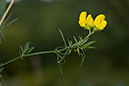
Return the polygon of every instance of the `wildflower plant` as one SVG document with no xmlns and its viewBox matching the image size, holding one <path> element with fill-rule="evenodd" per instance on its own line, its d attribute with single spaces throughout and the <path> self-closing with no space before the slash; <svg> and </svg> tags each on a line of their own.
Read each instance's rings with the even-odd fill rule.
<svg viewBox="0 0 129 86">
<path fill-rule="evenodd" d="M 89 32 L 87 36 L 83 38 L 80 36 L 77 37 L 73 36 L 74 41 L 68 40 L 66 40 L 61 30 L 59 28 L 59 32 L 62 38 L 64 45 L 58 47 L 53 50 L 48 51 L 44 51 L 31 53 L 31 51 L 36 47 L 30 46 L 30 44 L 28 41 L 24 46 L 20 46 L 19 55 L 19 56 L 12 59 L 6 62 L 0 64 L 0 75 L 2 71 L 6 65 L 15 61 L 19 59 L 24 59 L 22 58 L 35 55 L 44 54 L 48 54 L 52 53 L 56 55 L 57 57 L 57 63 L 59 68 L 59 72 L 60 70 L 61 74 L 63 74 L 63 70 L 62 66 L 64 65 L 66 61 L 66 57 L 70 55 L 73 52 L 77 53 L 80 58 L 81 56 L 81 66 L 82 66 L 84 61 L 86 57 L 87 50 L 90 49 L 94 49 L 95 47 L 91 45 L 96 42 L 94 41 L 89 41 L 90 36 L 94 34 L 95 32 L 103 30 L 106 26 L 107 25 L 107 21 L 105 19 L 105 15 L 101 14 L 98 15 L 95 19 L 95 21 L 90 13 L 87 17 L 87 15 L 86 11 L 84 11 L 79 15 L 79 19 L 78 23 L 80 26 L 81 27 L 88 30 Z M 9 23 L 7 25 L 6 23 L 9 19 L 12 16 L 10 15 L 5 19 L 6 16 L 8 12 L 15 0 L 12 0 L 11 4 L 9 6 L 5 12 L 3 10 L 4 14 L 2 18 L 1 17 L 0 26 L 0 39 L 2 38 L 6 39 L 5 38 L 2 32 L 3 28 L 4 28 L 10 24 L 17 20 L 18 19 L 15 19 Z M 0 3 L 0 5 L 1 9 L 5 9 L 5 0 L 1 0 Z M 2 86 L 1 78 L 1 74 L 0 77 L 0 86 Z M 2 39 L 1 42 L 2 44 Z M 1 10 L 0 12 L 2 12 Z"/>
</svg>

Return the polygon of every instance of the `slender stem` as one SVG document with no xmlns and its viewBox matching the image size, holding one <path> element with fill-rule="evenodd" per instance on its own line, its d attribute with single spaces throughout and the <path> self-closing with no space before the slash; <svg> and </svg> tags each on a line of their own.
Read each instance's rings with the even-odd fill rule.
<svg viewBox="0 0 129 86">
<path fill-rule="evenodd" d="M 85 40 L 89 37 L 95 32 L 93 31 L 92 32 L 88 32 L 90 33 L 83 39 Z"/>
<path fill-rule="evenodd" d="M 15 61 L 24 57 L 36 55 L 43 54 L 54 53 L 54 51 L 45 51 L 43 52 L 39 52 L 28 54 L 22 56 L 16 57 L 0 65 L 0 67 L 2 67 L 6 65 Z"/>
<path fill-rule="evenodd" d="M 13 4 L 15 0 L 12 0 L 12 1 L 8 7 L 2 18 L 0 22 L 0 27 L 3 22 L 6 16 Z"/>
<path fill-rule="evenodd" d="M 54 53 L 56 51 L 45 51 L 41 52 L 38 52 L 25 55 L 22 57 L 32 56 L 42 54 Z"/>
</svg>

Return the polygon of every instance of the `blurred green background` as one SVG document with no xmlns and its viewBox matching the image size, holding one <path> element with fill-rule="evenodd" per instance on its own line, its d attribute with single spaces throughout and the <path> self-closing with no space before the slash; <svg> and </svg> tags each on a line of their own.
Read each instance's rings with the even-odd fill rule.
<svg viewBox="0 0 129 86">
<path fill-rule="evenodd" d="M 27 41 L 31 42 L 31 46 L 35 46 L 36 47 L 33 52 L 48 50 L 54 50 L 56 47 L 64 45 L 63 44 L 61 37 L 58 30 L 60 28 L 63 32 L 66 38 L 73 40 L 73 36 L 81 36 L 85 37 L 87 35 L 88 31 L 82 29 L 78 24 L 78 19 L 80 12 L 86 10 L 87 12 L 92 14 L 94 18 L 99 14 L 102 13 L 106 15 L 106 19 L 108 23 L 107 27 L 103 31 L 95 33 L 89 40 L 94 40 L 98 41 L 94 45 L 97 49 L 87 50 L 87 57 L 82 67 L 80 66 L 81 58 L 76 55 L 78 54 L 73 53 L 66 59 L 66 63 L 63 67 L 64 75 L 60 75 L 56 61 L 56 55 L 52 54 L 39 55 L 30 57 L 27 57 L 22 60 L 18 60 L 6 66 L 4 71 L 2 73 L 3 77 L 3 86 L 129 86 L 129 23 L 129 0 L 41 0 L 21 0 L 13 5 L 13 7 L 10 11 L 13 15 L 10 20 L 11 21 L 16 18 L 20 18 L 16 22 L 4 29 L 4 34 L 7 40 L 5 43 L 0 46 L 0 63 L 6 62 L 8 60 L 18 56 L 19 54 L 20 45 L 24 45 Z"/>
</svg>

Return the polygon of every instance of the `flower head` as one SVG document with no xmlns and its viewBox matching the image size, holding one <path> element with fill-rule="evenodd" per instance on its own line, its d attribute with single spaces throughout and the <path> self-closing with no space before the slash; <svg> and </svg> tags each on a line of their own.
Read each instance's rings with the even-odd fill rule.
<svg viewBox="0 0 129 86">
<path fill-rule="evenodd" d="M 86 11 L 85 11 L 81 13 L 79 17 L 79 22 L 78 22 L 80 26 L 86 29 L 90 30 L 92 26 L 93 28 L 94 26 L 94 22 L 92 17 L 90 13 L 88 16 L 89 17 L 86 17 L 87 15 Z"/>
<path fill-rule="evenodd" d="M 95 22 L 96 29 L 94 30 L 102 30 L 106 27 L 107 23 L 107 21 L 105 19 L 105 15 L 102 14 L 98 15 L 95 19 L 94 24 Z"/>
<path fill-rule="evenodd" d="M 105 19 L 105 15 L 101 14 L 96 17 L 94 21 L 91 14 L 88 15 L 88 17 L 86 11 L 84 11 L 82 12 L 81 13 L 79 17 L 79 21 L 78 22 L 80 26 L 91 31 L 93 28 L 94 31 L 98 31 L 102 30 L 106 27 L 107 23 L 107 21 Z"/>
</svg>

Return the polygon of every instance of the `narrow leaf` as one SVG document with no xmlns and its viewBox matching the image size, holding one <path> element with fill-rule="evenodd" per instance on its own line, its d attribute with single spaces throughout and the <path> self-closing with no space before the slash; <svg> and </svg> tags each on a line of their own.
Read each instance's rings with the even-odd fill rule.
<svg viewBox="0 0 129 86">
<path fill-rule="evenodd" d="M 86 43 L 87 42 L 89 38 L 88 38 L 84 40 L 83 43 Z"/>
<path fill-rule="evenodd" d="M 84 61 L 86 57 L 84 56 L 82 56 L 81 65 L 82 66 Z"/>
<path fill-rule="evenodd" d="M 76 43 L 78 42 L 78 41 L 74 35 L 73 37 Z"/>
<path fill-rule="evenodd" d="M 83 45 L 83 49 L 85 49 L 92 44 L 96 42 L 97 41 L 91 41 Z"/>
<path fill-rule="evenodd" d="M 59 29 L 58 29 L 61 35 L 63 41 L 66 47 L 67 47 L 67 45 L 63 34 L 61 30 Z"/>
<path fill-rule="evenodd" d="M 73 43 L 72 42 L 72 41 L 67 38 L 67 40 L 70 47 Z"/>
<path fill-rule="evenodd" d="M 69 49 L 67 49 L 67 50 L 63 56 L 60 60 L 60 61 L 57 62 L 60 63 L 62 62 L 62 59 L 63 61 L 66 56 L 67 54 L 68 56 Z"/>
<path fill-rule="evenodd" d="M 18 18 L 17 18 L 13 20 L 7 24 L 2 28 L 4 28 L 8 26 L 18 20 Z"/>
<path fill-rule="evenodd" d="M 80 41 L 84 39 L 80 36 L 79 35 Z"/>
<path fill-rule="evenodd" d="M 1 35 L 6 42 L 6 39 L 2 31 L 3 30 L 0 31 Z"/>
<path fill-rule="evenodd" d="M 30 47 L 32 48 L 28 48 L 30 49 L 26 52 L 27 54 L 31 52 L 35 47 Z"/>
<path fill-rule="evenodd" d="M 63 69 L 61 63 L 58 63 L 58 67 L 61 74 L 63 75 Z"/>
<path fill-rule="evenodd" d="M 92 46 L 88 46 L 87 49 L 96 49 L 96 47 Z"/>
<path fill-rule="evenodd" d="M 81 66 L 82 66 L 84 61 L 86 57 L 85 51 L 82 49 L 81 48 L 82 52 L 82 57 Z"/>
<path fill-rule="evenodd" d="M 4 25 L 5 25 L 12 15 L 11 13 L 3 22 L 0 28 L 1 29 L 3 29 Z"/>
<path fill-rule="evenodd" d="M 21 45 L 20 44 L 21 54 L 23 53 L 23 49 Z"/>
<path fill-rule="evenodd" d="M 30 42 L 27 42 L 24 46 L 23 52 L 24 51 L 25 51 L 29 49 L 29 46 Z"/>
</svg>

